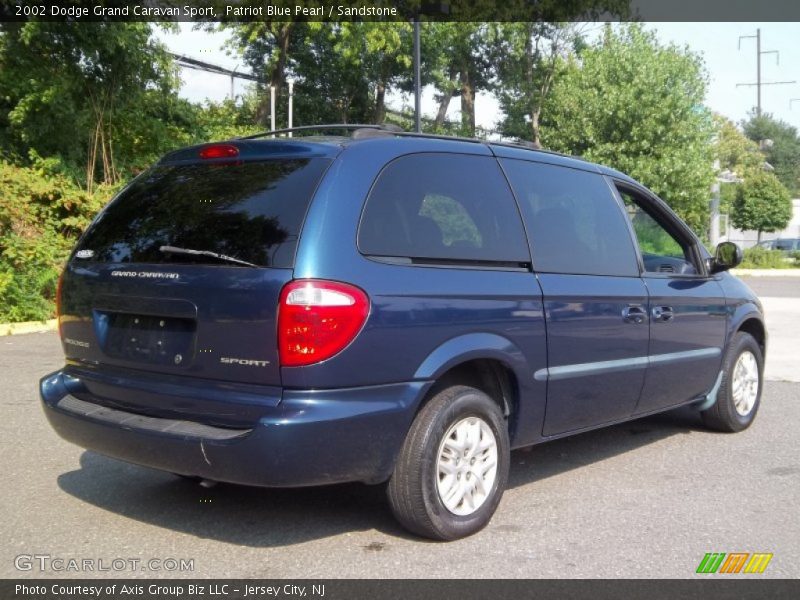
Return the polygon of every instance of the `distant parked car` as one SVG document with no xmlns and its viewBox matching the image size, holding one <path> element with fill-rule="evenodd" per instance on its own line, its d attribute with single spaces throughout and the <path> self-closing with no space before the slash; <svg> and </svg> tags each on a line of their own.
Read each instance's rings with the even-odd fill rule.
<svg viewBox="0 0 800 600">
<path fill-rule="evenodd" d="M 757 247 L 770 250 L 777 250 L 785 252 L 800 250 L 800 238 L 778 238 L 780 239 L 768 240 L 760 242 L 755 246 Z"/>
</svg>

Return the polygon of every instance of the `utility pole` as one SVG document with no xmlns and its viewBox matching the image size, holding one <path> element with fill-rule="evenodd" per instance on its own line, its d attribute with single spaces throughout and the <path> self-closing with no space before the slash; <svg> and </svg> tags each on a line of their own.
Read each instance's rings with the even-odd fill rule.
<svg viewBox="0 0 800 600">
<path fill-rule="evenodd" d="M 421 86 L 420 31 L 420 26 L 419 15 L 417 15 L 413 25 L 413 47 L 414 77 L 415 111 L 415 132 L 421 133 Z"/>
<path fill-rule="evenodd" d="M 236 72 L 238 68 L 238 63 L 237 65 L 233 70 L 230 75 L 230 98 L 232 102 L 235 100 L 234 85 L 234 80 L 236 76 Z"/>
<path fill-rule="evenodd" d="M 275 85 L 270 85 L 270 105 L 271 125 L 271 129 L 273 132 L 276 128 L 275 101 L 275 94 L 276 90 Z M 274 138 L 274 134 L 271 136 Z"/>
<path fill-rule="evenodd" d="M 774 85 L 793 84 L 797 81 L 762 82 L 761 69 L 761 56 L 765 54 L 776 54 L 776 65 L 779 64 L 779 54 L 778 50 L 761 51 L 761 39 L 760 28 L 758 28 L 755 35 L 739 36 L 737 48 L 741 51 L 741 43 L 742 39 L 756 39 L 756 83 L 737 83 L 735 87 L 751 87 L 755 86 L 757 89 L 757 98 L 756 115 L 760 117 L 762 112 L 761 91 L 762 86 L 767 85 Z"/>
<path fill-rule="evenodd" d="M 288 89 L 289 93 L 288 100 L 288 128 L 291 129 L 293 126 L 293 98 L 294 80 L 289 78 L 288 83 Z M 292 132 L 290 131 L 288 133 L 288 137 L 292 137 Z"/>
</svg>

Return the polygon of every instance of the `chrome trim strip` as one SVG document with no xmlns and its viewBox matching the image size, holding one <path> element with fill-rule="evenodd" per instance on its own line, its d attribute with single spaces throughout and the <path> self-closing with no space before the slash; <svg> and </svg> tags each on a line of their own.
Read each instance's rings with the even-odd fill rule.
<svg viewBox="0 0 800 600">
<path fill-rule="evenodd" d="M 536 370 L 533 378 L 538 381 L 565 379 L 646 367 L 649 365 L 676 362 L 698 358 L 707 358 L 719 356 L 721 352 L 721 348 L 705 348 L 694 350 L 623 359 L 558 366 Z"/>
</svg>

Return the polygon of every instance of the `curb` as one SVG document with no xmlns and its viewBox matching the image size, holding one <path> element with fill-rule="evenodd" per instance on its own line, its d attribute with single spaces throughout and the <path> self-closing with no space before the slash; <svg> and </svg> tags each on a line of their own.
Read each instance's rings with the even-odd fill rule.
<svg viewBox="0 0 800 600">
<path fill-rule="evenodd" d="M 741 277 L 800 277 L 800 268 L 788 268 L 786 269 L 733 269 L 730 271 L 733 275 Z"/>
<path fill-rule="evenodd" d="M 51 319 L 44 321 L 39 321 L 12 323 L 0 323 L 0 337 L 4 336 L 52 331 L 56 330 L 58 326 L 58 319 Z"/>
</svg>

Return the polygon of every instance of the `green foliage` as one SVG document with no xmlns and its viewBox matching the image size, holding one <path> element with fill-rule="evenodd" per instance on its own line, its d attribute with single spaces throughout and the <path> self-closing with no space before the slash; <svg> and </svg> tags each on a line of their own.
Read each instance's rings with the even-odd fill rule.
<svg viewBox="0 0 800 600">
<path fill-rule="evenodd" d="M 645 218 L 634 218 L 633 225 L 639 245 L 643 253 L 683 258 L 684 254 L 679 244 L 660 226 L 651 218 L 641 214 L 636 216 L 647 217 Z"/>
<path fill-rule="evenodd" d="M 541 114 L 554 82 L 564 72 L 566 59 L 571 53 L 585 47 L 578 23 L 568 23 L 530 22 L 526 23 L 500 23 L 493 28 L 495 51 L 498 55 L 497 82 L 496 90 L 505 117 L 501 125 L 504 135 L 530 141 L 538 147 L 541 142 L 540 122 Z"/>
<path fill-rule="evenodd" d="M 696 231 L 703 235 L 707 232 L 709 191 L 713 178 L 711 143 L 713 129 L 711 117 L 703 105 L 706 83 L 702 61 L 686 49 L 660 45 L 653 34 L 636 24 L 626 24 L 615 31 L 608 27 L 602 40 L 584 51 L 567 65 L 563 74 L 555 80 L 552 92 L 543 110 L 542 139 L 544 147 L 583 156 L 590 160 L 611 165 L 639 180 L 660 196 Z"/>
<path fill-rule="evenodd" d="M 450 246 L 456 241 L 465 242 L 475 247 L 481 247 L 482 243 L 481 235 L 475 223 L 461 204 L 449 197 L 438 195 L 431 195 L 426 197 L 418 214 L 432 219 L 442 231 L 442 239 L 445 245 Z"/>
<path fill-rule="evenodd" d="M 117 182 L 166 151 L 185 141 L 182 132 L 191 112 L 189 103 L 177 98 L 177 70 L 163 46 L 152 40 L 152 24 L 106 22 L 73 24 L 29 21 L 24 23 L 0 23 L 0 133 L 6 150 L 25 157 L 31 148 L 41 156 L 58 157 L 75 172 L 80 174 L 80 180 L 90 188 L 96 179 L 109 183 Z"/>
<path fill-rule="evenodd" d="M 800 196 L 800 137 L 796 128 L 767 114 L 759 116 L 752 114 L 749 119 L 743 123 L 744 132 L 748 138 L 756 142 L 771 140 L 771 145 L 765 143 L 763 148 L 767 161 L 773 166 L 775 175 L 794 198 Z"/>
<path fill-rule="evenodd" d="M 783 252 L 757 247 L 751 247 L 743 251 L 743 260 L 739 268 L 757 269 L 790 268 L 796 266 L 797 262 L 796 258 L 788 257 Z"/>
<path fill-rule="evenodd" d="M 33 156 L 34 166 L 29 168 L 14 166 L 6 162 L 0 162 L 0 321 L 21 321 L 49 319 L 53 316 L 56 281 L 64 261 L 77 238 L 112 193 L 113 188 L 101 188 L 94 194 L 88 194 L 61 173 L 62 165 L 53 160 L 43 160 Z"/>
<path fill-rule="evenodd" d="M 295 81 L 295 125 L 335 122 L 382 122 L 385 117 L 385 95 L 391 88 L 405 83 L 411 68 L 411 29 L 409 24 L 383 22 L 305 23 L 223 23 L 218 26 L 233 33 L 231 48 L 241 55 L 254 73 L 262 75 L 276 90 L 277 125 L 286 126 L 287 80 L 290 75 Z M 255 118 L 266 127 L 269 118 L 269 89 L 262 86 Z"/>
<path fill-rule="evenodd" d="M 206 102 L 203 106 L 195 107 L 191 125 L 191 143 L 200 143 L 217 140 L 222 140 L 249 135 L 262 131 L 263 127 L 257 124 L 258 99 L 255 93 L 251 92 L 246 94 L 239 103 L 235 103 L 230 100 L 225 100 L 221 102 Z"/>
<path fill-rule="evenodd" d="M 742 230 L 754 230 L 759 232 L 759 240 L 761 232 L 772 232 L 785 228 L 791 219 L 792 213 L 792 203 L 788 192 L 775 175 L 769 172 L 761 171 L 751 173 L 738 188 L 736 197 L 733 204 L 731 219 L 734 226 Z"/>
<path fill-rule="evenodd" d="M 765 158 L 759 150 L 758 145 L 746 136 L 728 119 L 719 115 L 715 114 L 713 118 L 716 131 L 714 146 L 714 156 L 719 162 L 720 169 L 729 171 L 739 177 L 744 177 L 747 172 L 762 170 Z"/>
</svg>

